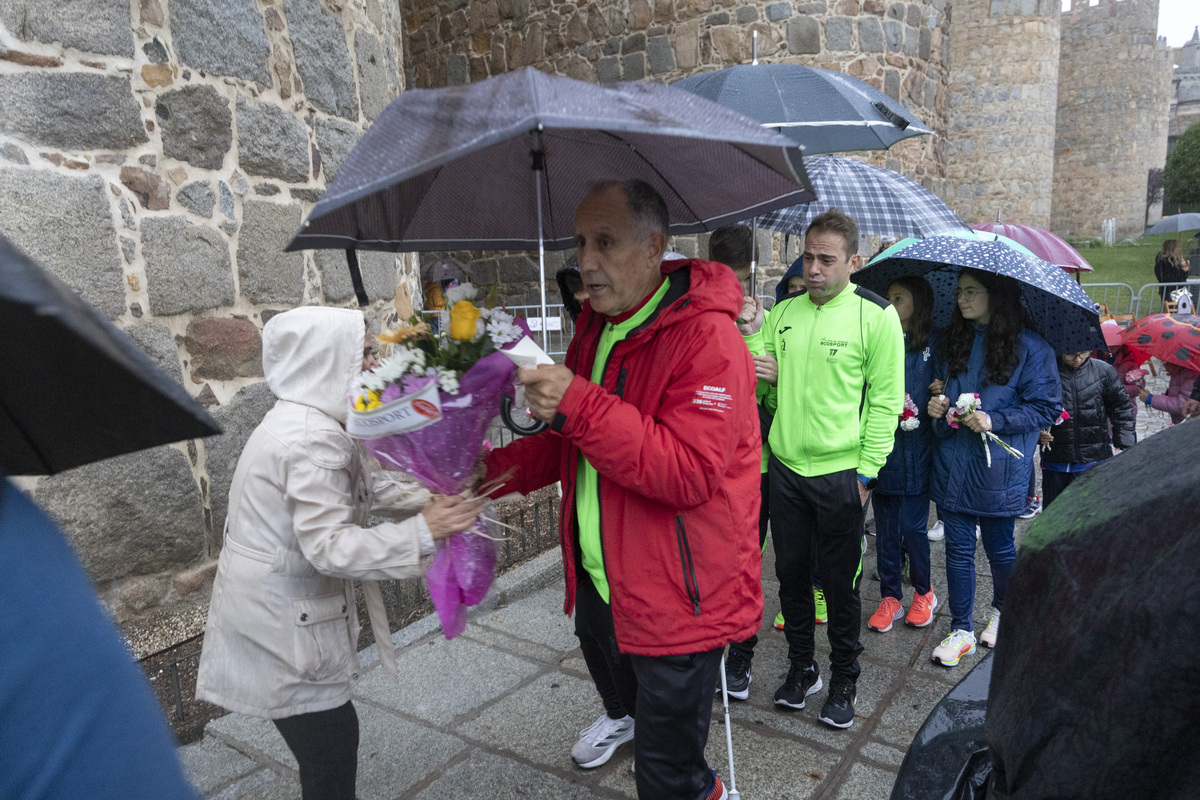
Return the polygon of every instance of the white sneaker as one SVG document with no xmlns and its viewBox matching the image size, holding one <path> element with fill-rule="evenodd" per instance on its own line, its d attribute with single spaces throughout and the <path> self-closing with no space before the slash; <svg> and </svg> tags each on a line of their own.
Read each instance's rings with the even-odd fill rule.
<svg viewBox="0 0 1200 800">
<path fill-rule="evenodd" d="M 972 632 L 959 629 L 954 629 L 932 652 L 932 660 L 948 667 L 956 666 L 963 656 L 973 653 L 976 648 L 976 640 Z"/>
<path fill-rule="evenodd" d="M 601 714 L 594 723 L 581 731 L 580 738 L 571 750 L 571 756 L 578 766 L 585 769 L 591 769 L 602 765 L 610 759 L 618 747 L 634 738 L 635 721 L 627 715 L 619 720 L 612 719 L 606 714 Z"/>
<path fill-rule="evenodd" d="M 996 642 L 1001 613 L 1000 611 L 993 610 L 992 614 L 986 629 L 981 635 L 979 640 L 981 644 L 992 649 L 996 646 Z"/>
<path fill-rule="evenodd" d="M 945 535 L 944 530 L 944 523 L 940 519 L 927 531 L 927 536 L 930 541 L 939 541 L 943 540 Z"/>
</svg>

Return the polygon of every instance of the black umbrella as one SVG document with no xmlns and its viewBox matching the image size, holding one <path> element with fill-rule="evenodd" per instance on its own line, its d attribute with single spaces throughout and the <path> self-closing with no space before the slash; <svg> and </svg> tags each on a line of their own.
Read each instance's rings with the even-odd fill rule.
<svg viewBox="0 0 1200 800">
<path fill-rule="evenodd" d="M 640 178 L 650 184 L 667 202 L 671 234 L 695 233 L 813 199 L 795 143 L 734 112 L 688 93 L 644 81 L 604 88 L 527 68 L 465 86 L 405 91 L 383 112 L 352 152 L 288 249 L 353 248 L 394 251 L 561 248 L 574 247 L 573 211 L 596 180 Z M 541 275 L 543 318 L 545 277 L 543 261 Z"/>
<path fill-rule="evenodd" d="M 60 281 L 39 268 L 4 237 L 0 236 L 0 373 L 0 474 L 49 474 L 110 457 L 166 443 L 221 433 L 221 429 L 195 400 L 122 333 Z"/>
<path fill-rule="evenodd" d="M 902 105 L 863 81 L 839 72 L 794 64 L 754 64 L 734 66 L 685 78 L 672 85 L 726 106 L 769 127 L 777 129 L 802 146 L 806 156 L 824 153 L 886 149 L 902 139 L 934 133 Z"/>
</svg>

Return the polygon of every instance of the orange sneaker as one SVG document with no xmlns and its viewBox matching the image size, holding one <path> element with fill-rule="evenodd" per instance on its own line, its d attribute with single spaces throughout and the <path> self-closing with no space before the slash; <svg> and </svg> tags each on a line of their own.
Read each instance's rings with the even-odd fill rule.
<svg viewBox="0 0 1200 800">
<path fill-rule="evenodd" d="M 869 620 L 868 627 L 881 633 L 889 631 L 892 627 L 894 621 L 901 618 L 904 614 L 903 607 L 898 599 L 891 597 L 884 597 L 877 610 Z"/>
<path fill-rule="evenodd" d="M 932 622 L 933 612 L 937 606 L 937 600 L 932 588 L 927 593 L 923 594 L 914 593 L 914 597 L 905 620 L 905 625 L 918 628 L 927 626 Z"/>
</svg>

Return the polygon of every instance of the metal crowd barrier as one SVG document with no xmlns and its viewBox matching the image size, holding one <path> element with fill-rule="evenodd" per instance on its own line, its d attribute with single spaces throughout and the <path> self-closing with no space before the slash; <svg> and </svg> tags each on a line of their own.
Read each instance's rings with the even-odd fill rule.
<svg viewBox="0 0 1200 800">
<path fill-rule="evenodd" d="M 1143 285 L 1135 301 L 1134 312 L 1135 319 L 1165 312 L 1165 302 L 1169 301 L 1172 292 L 1182 287 L 1189 289 L 1192 299 L 1194 308 L 1200 308 L 1200 281 L 1179 283 L 1155 283 Z"/>
<path fill-rule="evenodd" d="M 1130 285 L 1123 283 L 1082 283 L 1081 287 L 1094 302 L 1102 306 L 1101 315 L 1107 314 L 1114 317 L 1129 315 L 1136 317 L 1136 300 L 1134 292 Z"/>
</svg>

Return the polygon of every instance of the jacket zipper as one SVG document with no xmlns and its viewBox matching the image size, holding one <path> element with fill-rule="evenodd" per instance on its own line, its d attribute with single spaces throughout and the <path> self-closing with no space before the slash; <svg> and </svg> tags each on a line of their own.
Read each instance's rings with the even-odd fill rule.
<svg viewBox="0 0 1200 800">
<path fill-rule="evenodd" d="M 700 593 L 689 544 L 687 537 L 682 515 L 676 515 L 675 524 L 685 587 L 689 600 L 692 604 L 694 613 L 698 618 L 701 614 L 700 599 Z"/>
<path fill-rule="evenodd" d="M 815 339 L 815 335 L 823 305 L 817 305 L 810 329 L 807 345 L 809 357 L 806 357 L 805 370 L 805 379 L 803 391 L 808 392 L 812 386 L 810 376 L 812 364 L 815 360 L 811 356 L 813 348 L 812 344 Z M 806 454 L 810 452 L 807 443 L 808 425 L 801 421 L 800 429 L 801 433 L 801 451 Z M 811 472 L 813 468 L 810 460 L 806 458 L 806 470 Z"/>
<path fill-rule="evenodd" d="M 603 535 L 604 526 L 603 521 L 603 506 L 600 483 L 600 473 L 596 469 L 596 489 L 600 551 L 606 583 L 609 583 Z M 605 361 L 600 378 L 600 386 L 604 385 L 606 375 L 618 348 L 625 340 L 614 344 Z M 624 386 L 625 370 L 621 368 L 618 379 L 618 390 L 617 395 L 619 398 Z M 611 606 L 611 586 L 610 588 L 610 608 Z M 600 334 L 603 335 L 603 327 Z M 599 348 L 599 341 L 596 346 Z"/>
</svg>

